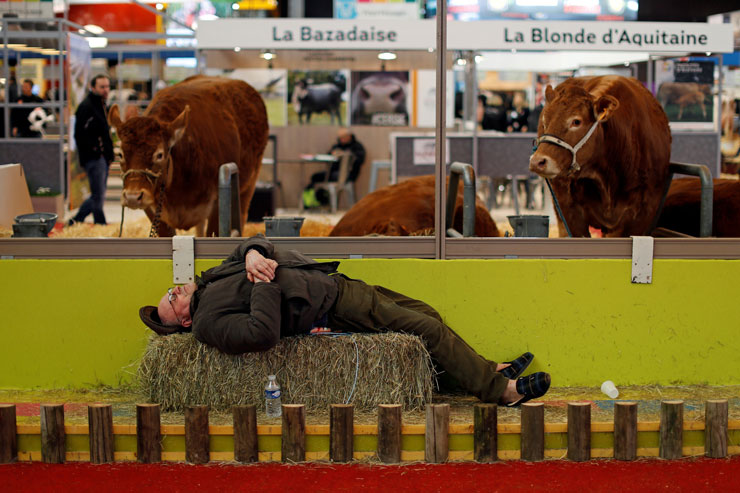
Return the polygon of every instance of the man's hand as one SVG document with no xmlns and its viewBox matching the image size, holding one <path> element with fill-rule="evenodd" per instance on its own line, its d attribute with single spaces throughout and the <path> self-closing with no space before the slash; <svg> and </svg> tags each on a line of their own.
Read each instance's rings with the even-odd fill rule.
<svg viewBox="0 0 740 493">
<path fill-rule="evenodd" d="M 245 260 L 245 264 L 248 280 L 255 283 L 260 282 L 269 282 L 273 280 L 275 275 L 275 270 L 279 264 L 274 260 L 265 258 L 257 249 L 248 250 Z"/>
</svg>

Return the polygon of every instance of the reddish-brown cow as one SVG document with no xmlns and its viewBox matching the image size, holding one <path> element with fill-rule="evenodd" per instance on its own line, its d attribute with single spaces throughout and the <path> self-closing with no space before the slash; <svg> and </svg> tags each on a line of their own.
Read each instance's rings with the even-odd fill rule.
<svg viewBox="0 0 740 493">
<path fill-rule="evenodd" d="M 701 184 L 698 178 L 673 179 L 657 226 L 693 236 L 699 237 Z M 712 237 L 740 237 L 740 181 L 728 179 L 714 179 L 713 199 Z"/>
<path fill-rule="evenodd" d="M 405 236 L 427 231 L 434 227 L 435 176 L 429 175 L 412 178 L 397 184 L 379 189 L 360 200 L 344 215 L 331 232 L 330 236 L 362 236 L 370 234 L 378 234 L 392 236 Z M 495 223 L 481 201 L 476 200 L 475 225 L 476 236 L 501 236 Z M 453 226 L 457 231 L 462 232 L 462 219 L 463 187 L 460 183 L 456 205 Z"/>
<path fill-rule="evenodd" d="M 172 236 L 175 229 L 189 229 L 195 226 L 197 236 L 203 236 L 207 219 L 207 236 L 218 234 L 218 173 L 220 165 L 233 161 L 238 166 L 241 209 L 240 225 L 244 223 L 254 190 L 269 132 L 265 106 L 259 94 L 243 81 L 215 77 L 195 76 L 159 92 L 142 115 L 122 122 L 116 104 L 109 110 L 109 121 L 120 137 L 123 154 L 122 167 L 124 186 L 121 202 L 127 207 L 145 210 L 151 221 L 156 222 L 158 205 L 161 200 L 161 215 L 157 230 L 159 236 Z"/>
<path fill-rule="evenodd" d="M 589 236 L 589 226 L 599 229 L 607 236 L 645 235 L 658 209 L 669 165 L 671 138 L 667 117 L 655 98 L 635 79 L 617 76 L 569 78 L 554 89 L 549 85 L 546 90 L 546 104 L 540 116 L 536 148 L 530 159 L 530 170 L 546 178 L 551 178 L 554 191 L 573 236 Z M 561 237 L 566 234 L 561 227 Z"/>
</svg>

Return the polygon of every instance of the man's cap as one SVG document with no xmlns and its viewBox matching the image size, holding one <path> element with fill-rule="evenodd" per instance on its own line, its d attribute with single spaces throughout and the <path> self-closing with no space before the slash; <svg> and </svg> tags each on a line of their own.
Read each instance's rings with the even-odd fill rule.
<svg viewBox="0 0 740 493">
<path fill-rule="evenodd" d="M 187 332 L 190 330 L 180 325 L 167 325 L 163 324 L 158 314 L 156 306 L 145 306 L 140 308 L 139 313 L 141 320 L 153 331 L 160 335 L 168 335 L 180 332 Z"/>
</svg>

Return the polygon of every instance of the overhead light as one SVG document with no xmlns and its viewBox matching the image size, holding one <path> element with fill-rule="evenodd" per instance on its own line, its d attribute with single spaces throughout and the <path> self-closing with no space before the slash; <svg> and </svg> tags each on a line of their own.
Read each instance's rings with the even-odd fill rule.
<svg viewBox="0 0 740 493">
<path fill-rule="evenodd" d="M 393 52 L 388 51 L 384 52 L 381 52 L 377 55 L 378 59 L 386 61 L 389 60 L 393 60 L 397 59 L 397 55 Z"/>
<path fill-rule="evenodd" d="M 241 48 L 237 46 L 238 47 L 234 47 L 234 52 L 238 52 L 237 53 L 241 51 Z"/>
<path fill-rule="evenodd" d="M 625 63 L 624 61 L 624 66 L 627 67 L 631 66 L 630 65 L 630 62 L 626 61 Z"/>
<path fill-rule="evenodd" d="M 435 50 L 435 48 L 430 48 L 432 47 L 428 48 L 428 52 L 431 53 L 433 53 Z"/>
<path fill-rule="evenodd" d="M 164 4 L 160 3 L 157 3 L 156 5 L 156 9 L 160 11 L 164 10 Z"/>
<path fill-rule="evenodd" d="M 476 64 L 478 64 L 483 60 L 483 56 L 481 55 L 475 55 L 474 59 Z"/>
<path fill-rule="evenodd" d="M 465 58 L 459 57 L 461 58 L 457 58 L 456 63 L 458 65 L 463 66 L 467 64 L 467 60 Z"/>
<path fill-rule="evenodd" d="M 711 56 L 712 52 L 706 52 L 706 56 Z"/>
<path fill-rule="evenodd" d="M 92 33 L 96 35 L 95 37 L 87 36 L 86 38 L 91 48 L 105 48 L 108 43 L 108 39 L 99 35 L 105 32 L 103 28 L 97 25 L 88 24 L 84 26 L 84 30 L 80 29 L 78 32 L 84 35 L 88 33 Z"/>
<path fill-rule="evenodd" d="M 260 55 L 260 57 L 268 61 L 272 60 L 277 57 L 276 56 L 276 55 L 273 51 L 269 50 L 264 50 Z"/>
<path fill-rule="evenodd" d="M 236 11 L 240 9 L 240 7 L 239 3 L 235 2 L 231 4 L 231 9 L 235 11 Z"/>
</svg>

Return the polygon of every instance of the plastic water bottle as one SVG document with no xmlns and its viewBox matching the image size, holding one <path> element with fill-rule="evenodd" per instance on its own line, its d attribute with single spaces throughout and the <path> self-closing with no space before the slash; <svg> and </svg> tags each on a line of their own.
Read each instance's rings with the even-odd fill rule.
<svg viewBox="0 0 740 493">
<path fill-rule="evenodd" d="M 268 375 L 268 381 L 265 387 L 265 393 L 266 413 L 267 417 L 281 417 L 281 391 L 280 387 L 276 381 L 276 375 Z"/>
</svg>

